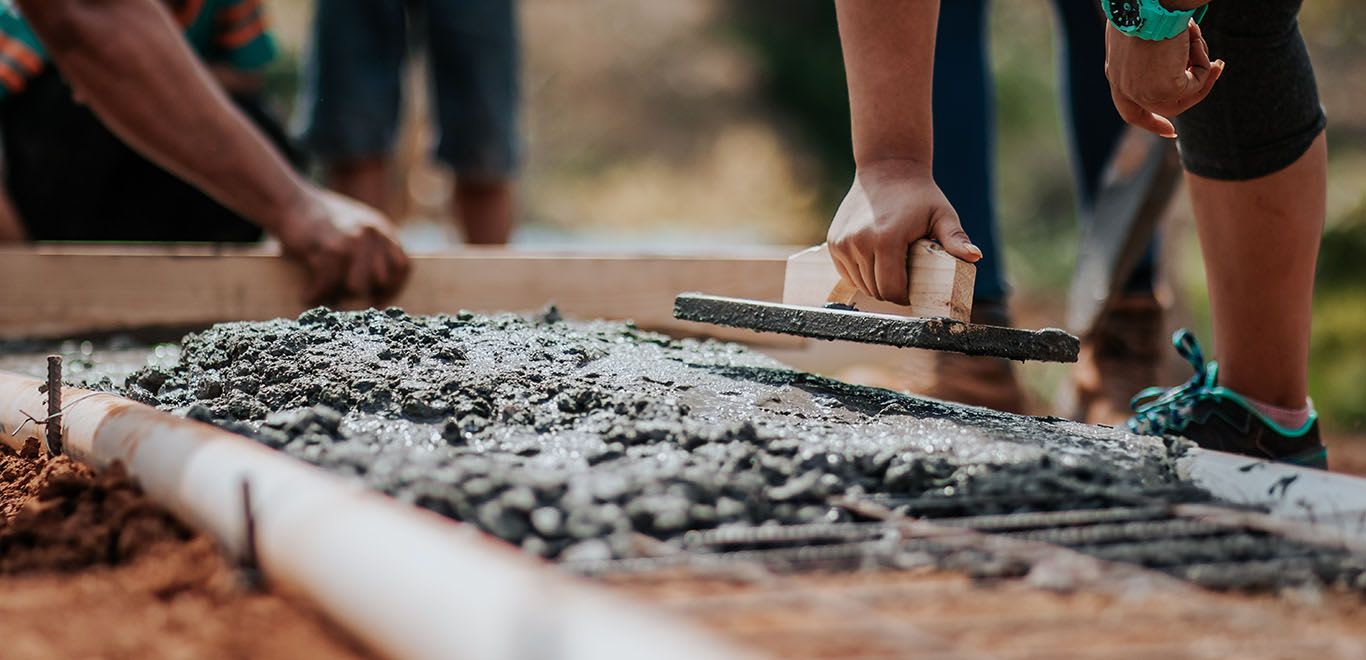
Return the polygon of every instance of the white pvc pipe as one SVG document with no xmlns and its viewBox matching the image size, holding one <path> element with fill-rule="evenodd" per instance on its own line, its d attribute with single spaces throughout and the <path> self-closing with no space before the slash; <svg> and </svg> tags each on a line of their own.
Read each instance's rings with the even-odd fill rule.
<svg viewBox="0 0 1366 660">
<path fill-rule="evenodd" d="M 379 494 L 216 427 L 176 417 L 113 395 L 95 395 L 77 388 L 64 388 L 63 400 L 71 403 L 61 421 L 66 452 L 97 469 L 121 461 L 147 494 L 193 526 L 214 536 L 231 555 L 242 556 L 246 529 L 241 490 L 243 479 L 250 483 L 258 562 L 267 579 L 289 584 L 309 597 L 331 618 L 379 652 L 397 658 L 717 658 L 748 655 L 700 630 L 563 574 L 474 529 Z M 38 418 L 44 409 L 39 380 L 0 372 L 0 430 L 7 436 L 24 423 L 23 410 Z M 17 438 L 38 437 L 42 430 L 29 422 Z"/>
<path fill-rule="evenodd" d="M 1272 516 L 1305 524 L 1354 547 L 1366 547 L 1366 478 L 1274 462 L 1194 447 L 1177 460 L 1178 474 L 1222 499 L 1235 503 L 1266 507 Z"/>
</svg>

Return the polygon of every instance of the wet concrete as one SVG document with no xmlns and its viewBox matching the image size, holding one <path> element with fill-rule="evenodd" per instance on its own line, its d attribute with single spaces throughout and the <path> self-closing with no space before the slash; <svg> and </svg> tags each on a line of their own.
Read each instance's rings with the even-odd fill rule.
<svg viewBox="0 0 1366 660">
<path fill-rule="evenodd" d="M 293 320 L 223 324 L 185 339 L 178 366 L 145 368 L 128 378 L 128 396 L 230 429 L 429 509 L 473 524 L 539 555 L 584 560 L 634 555 L 634 533 L 677 544 L 685 531 L 726 525 L 848 520 L 849 514 L 826 503 L 833 494 L 879 494 L 955 502 L 954 513 L 996 513 L 1030 509 L 1108 506 L 1138 498 L 1161 501 L 1197 501 L 1205 495 L 1178 482 L 1166 444 L 1102 428 L 952 405 L 841 383 L 790 369 L 736 344 L 673 339 L 619 323 L 569 323 L 551 309 L 534 320 L 511 315 L 410 316 L 399 310 L 336 313 L 318 309 Z"/>
<path fill-rule="evenodd" d="M 679 319 L 766 332 L 773 332 L 826 340 L 837 340 L 964 353 L 968 355 L 1001 357 L 1016 360 L 1076 362 L 1079 351 L 1079 339 L 1059 329 L 1027 330 L 996 326 L 964 323 L 945 318 L 906 318 L 847 309 L 817 308 L 698 294 L 682 294 L 675 299 L 674 316 Z"/>
<path fill-rule="evenodd" d="M 63 378 L 67 384 L 102 391 L 113 391 L 120 388 L 132 372 L 148 367 L 171 367 L 179 360 L 180 346 L 165 339 L 179 340 L 185 331 L 172 335 L 142 335 L 120 334 L 94 338 L 57 340 L 0 340 L 0 370 L 38 378 L 46 378 L 46 355 L 54 354 L 63 356 Z"/>
</svg>

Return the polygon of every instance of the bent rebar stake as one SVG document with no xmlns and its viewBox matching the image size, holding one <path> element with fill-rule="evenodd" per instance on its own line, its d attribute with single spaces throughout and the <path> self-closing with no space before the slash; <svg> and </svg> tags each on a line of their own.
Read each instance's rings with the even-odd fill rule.
<svg viewBox="0 0 1366 660">
<path fill-rule="evenodd" d="M 48 452 L 50 456 L 59 456 L 62 452 L 61 423 L 62 408 L 61 404 L 62 390 L 62 355 L 48 355 L 47 360 L 47 376 L 46 387 L 48 416 L 45 422 L 45 435 Z"/>
</svg>

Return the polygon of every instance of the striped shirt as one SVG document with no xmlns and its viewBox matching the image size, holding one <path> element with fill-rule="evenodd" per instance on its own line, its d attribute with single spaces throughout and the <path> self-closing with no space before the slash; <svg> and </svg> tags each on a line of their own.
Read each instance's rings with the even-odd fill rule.
<svg viewBox="0 0 1366 660">
<path fill-rule="evenodd" d="M 258 70 L 274 59 L 276 46 L 268 27 L 262 0 L 163 0 L 182 29 L 189 44 L 206 63 L 225 66 L 244 71 Z M 0 12 L 0 101 L 22 92 L 30 80 L 41 74 L 48 63 L 46 51 L 24 18 L 15 9 Z"/>
</svg>

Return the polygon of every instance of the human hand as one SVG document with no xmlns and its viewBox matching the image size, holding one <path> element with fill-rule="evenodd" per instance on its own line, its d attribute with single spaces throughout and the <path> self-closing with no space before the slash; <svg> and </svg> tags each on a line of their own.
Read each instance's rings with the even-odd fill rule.
<svg viewBox="0 0 1366 660">
<path fill-rule="evenodd" d="M 1224 68 L 1223 60 L 1210 61 L 1208 47 L 1197 24 L 1192 20 L 1184 33 L 1163 41 L 1151 41 L 1125 35 L 1107 22 L 1106 31 L 1106 75 L 1110 82 L 1113 100 L 1117 109 L 1126 122 L 1164 137 L 1176 138 L 1175 129 L 1170 120 L 1200 102 L 1208 95 Z"/>
<path fill-rule="evenodd" d="M 909 303 L 907 264 L 909 245 L 926 236 L 935 239 L 953 256 L 974 263 L 982 257 L 981 250 L 973 245 L 961 226 L 958 215 L 934 181 L 927 166 L 915 162 L 890 160 L 860 165 L 851 188 L 838 209 L 827 235 L 830 252 L 842 277 L 866 294 L 877 299 L 904 305 Z"/>
<path fill-rule="evenodd" d="M 287 255 L 301 262 L 308 269 L 309 279 L 307 294 L 310 303 L 319 304 L 347 295 L 365 298 L 384 298 L 394 293 L 406 280 L 409 270 L 409 260 L 398 242 L 388 221 L 376 210 L 343 196 L 308 186 L 307 198 L 300 211 L 290 216 L 277 234 Z"/>
</svg>

